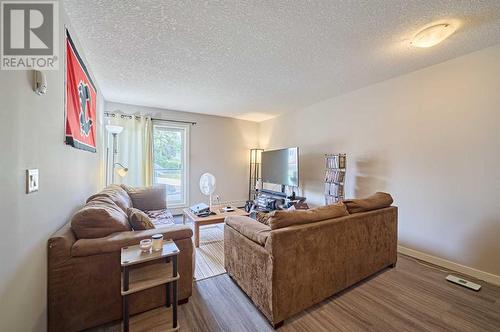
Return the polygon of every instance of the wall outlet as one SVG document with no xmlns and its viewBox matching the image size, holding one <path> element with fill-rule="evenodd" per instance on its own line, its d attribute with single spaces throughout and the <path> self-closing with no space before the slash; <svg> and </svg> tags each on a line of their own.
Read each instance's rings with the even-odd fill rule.
<svg viewBox="0 0 500 332">
<path fill-rule="evenodd" d="M 26 170 L 26 193 L 28 194 L 39 191 L 39 170 L 37 169 L 30 169 Z"/>
</svg>

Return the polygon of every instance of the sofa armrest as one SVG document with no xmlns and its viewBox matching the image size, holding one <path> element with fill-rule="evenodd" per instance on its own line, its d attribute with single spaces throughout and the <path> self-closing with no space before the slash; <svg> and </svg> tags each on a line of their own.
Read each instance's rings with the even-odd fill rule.
<svg viewBox="0 0 500 332">
<path fill-rule="evenodd" d="M 257 308 L 273 323 L 272 303 L 273 291 L 272 274 L 273 276 L 273 260 L 268 249 L 248 238 L 227 224 L 224 226 L 224 266 L 229 276 L 236 281 L 239 287 L 250 297 Z"/>
<path fill-rule="evenodd" d="M 80 239 L 75 242 L 71 250 L 71 255 L 74 257 L 86 256 L 99 254 L 119 251 L 123 247 L 139 244 L 140 240 L 151 237 L 154 234 L 163 234 L 164 239 L 180 240 L 182 239 L 191 238 L 193 234 L 192 230 L 189 226 L 181 225 L 171 225 L 169 226 L 140 231 L 129 231 L 114 233 L 106 237 L 91 239 Z"/>
<path fill-rule="evenodd" d="M 70 223 L 67 223 L 49 238 L 48 243 L 48 259 L 49 265 L 57 264 L 65 261 L 71 257 L 71 249 L 73 245 L 77 240 L 71 228 Z"/>
<path fill-rule="evenodd" d="M 230 227 L 242 235 L 256 243 L 264 247 L 271 231 L 270 227 L 255 220 L 251 218 L 244 216 L 227 216 L 225 220 L 226 227 Z"/>
<path fill-rule="evenodd" d="M 383 209 L 353 214 L 348 216 L 307 224 L 294 226 L 273 230 L 268 240 L 267 246 L 271 247 L 271 254 L 273 258 L 273 294 L 275 294 L 273 312 L 275 321 L 281 321 L 300 311 L 365 278 L 396 262 L 397 258 L 397 207 L 389 207 Z"/>
</svg>

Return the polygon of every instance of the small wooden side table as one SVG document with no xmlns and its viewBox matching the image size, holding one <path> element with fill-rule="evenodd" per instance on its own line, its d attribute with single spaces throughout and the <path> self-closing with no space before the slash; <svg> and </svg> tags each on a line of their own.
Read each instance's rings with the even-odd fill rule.
<svg viewBox="0 0 500 332">
<path fill-rule="evenodd" d="M 178 281 L 179 277 L 178 270 L 178 258 L 179 250 L 173 241 L 164 241 L 162 250 L 145 253 L 137 245 L 121 248 L 122 283 L 121 292 L 122 296 L 123 318 L 123 332 L 129 332 L 129 309 L 128 296 L 133 293 L 161 285 L 165 284 L 166 288 L 166 308 L 172 306 L 172 329 L 169 331 L 176 331 L 180 328 L 177 323 Z M 154 263 L 141 266 L 133 266 L 143 263 L 152 261 L 158 261 Z"/>
</svg>

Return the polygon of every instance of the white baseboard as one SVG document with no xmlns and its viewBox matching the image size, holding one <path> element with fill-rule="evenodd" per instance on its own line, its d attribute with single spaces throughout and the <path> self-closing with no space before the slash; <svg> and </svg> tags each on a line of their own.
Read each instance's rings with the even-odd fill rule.
<svg viewBox="0 0 500 332">
<path fill-rule="evenodd" d="M 471 276 L 478 279 L 495 285 L 500 286 L 500 276 L 499 276 L 486 272 L 456 263 L 439 257 L 434 256 L 412 249 L 399 245 L 398 246 L 398 252 L 402 254 L 416 258 L 423 261 L 451 270 Z"/>
</svg>

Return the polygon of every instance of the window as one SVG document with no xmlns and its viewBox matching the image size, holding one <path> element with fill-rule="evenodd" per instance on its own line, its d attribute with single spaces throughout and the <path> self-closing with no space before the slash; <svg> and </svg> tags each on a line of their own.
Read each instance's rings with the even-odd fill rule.
<svg viewBox="0 0 500 332">
<path fill-rule="evenodd" d="M 153 184 L 165 184 L 167 187 L 167 203 L 169 208 L 183 207 L 188 205 L 188 192 L 189 138 L 189 125 L 178 124 L 165 121 L 153 121 Z"/>
</svg>

